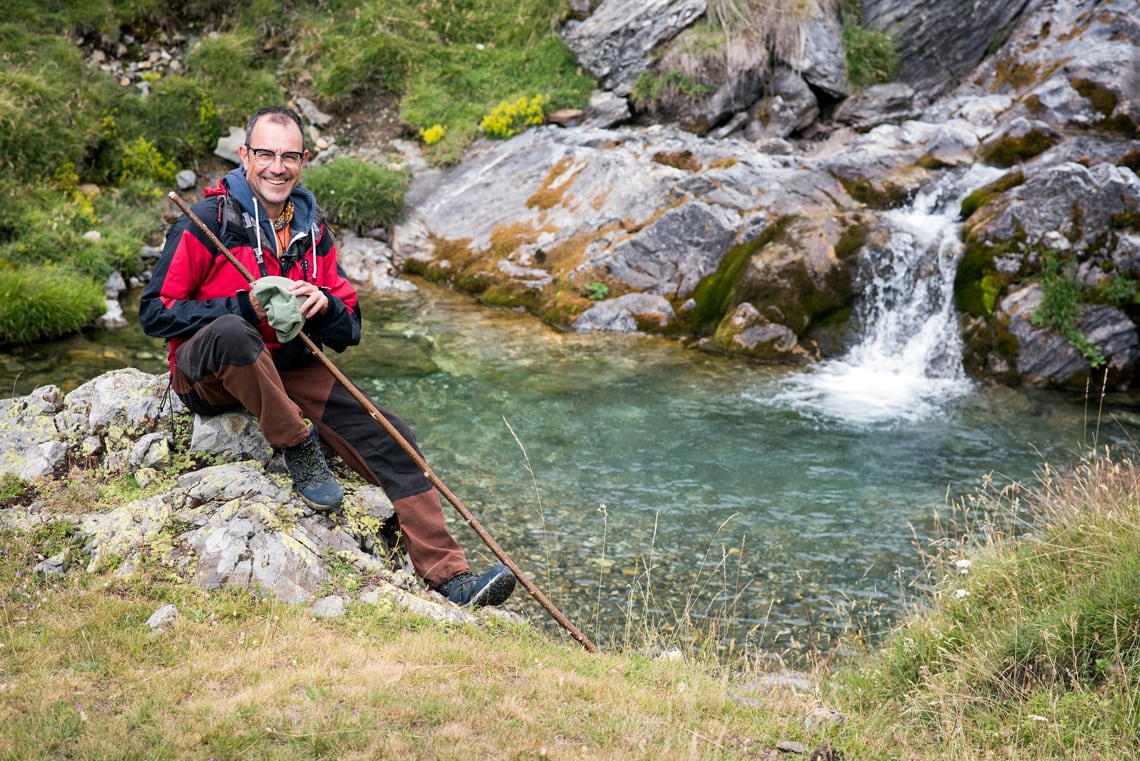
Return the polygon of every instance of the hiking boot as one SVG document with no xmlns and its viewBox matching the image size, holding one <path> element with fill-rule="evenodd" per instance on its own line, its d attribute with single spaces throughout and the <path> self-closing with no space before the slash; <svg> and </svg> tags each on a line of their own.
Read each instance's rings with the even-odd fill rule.
<svg viewBox="0 0 1140 761">
<path fill-rule="evenodd" d="M 315 509 L 321 511 L 331 510 L 341 505 L 344 497 L 342 489 L 331 473 L 323 454 L 315 425 L 310 423 L 310 436 L 300 443 L 284 449 L 284 458 L 287 469 L 302 500 Z"/>
<path fill-rule="evenodd" d="M 462 606 L 476 607 L 500 605 L 510 597 L 515 587 L 516 579 L 513 573 L 504 565 L 498 565 L 480 576 L 465 571 L 438 586 L 437 591 L 453 603 Z"/>
</svg>

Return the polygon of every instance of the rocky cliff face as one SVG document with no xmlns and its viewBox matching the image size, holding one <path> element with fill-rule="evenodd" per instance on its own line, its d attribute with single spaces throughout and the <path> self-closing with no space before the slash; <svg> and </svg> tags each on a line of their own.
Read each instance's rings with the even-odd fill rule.
<svg viewBox="0 0 1140 761">
<path fill-rule="evenodd" d="M 846 83 L 838 14 L 829 2 L 810 3 L 794 34 L 777 39 L 740 33 L 712 51 L 702 92 L 646 103 L 628 98 L 640 76 L 666 77 L 708 10 L 704 2 L 603 0 L 566 25 L 563 36 L 600 83 L 590 109 L 504 142 L 480 141 L 457 167 L 419 172 L 406 217 L 390 233 L 396 263 L 472 292 L 489 304 L 523 306 L 553 324 L 583 330 L 640 330 L 697 337 L 705 348 L 767 360 L 807 362 L 842 351 L 857 327 L 844 321 L 858 298 L 858 273 L 891 236 L 881 217 L 945 175 L 979 163 L 1005 169 L 1007 175 L 971 196 L 962 209 L 968 225 L 957 289 L 971 373 L 1008 382 L 1080 387 L 1102 366 L 1114 387 L 1131 387 L 1140 350 L 1135 328 L 1140 239 L 1140 74 L 1140 4 L 1135 0 L 1052 2 L 1044 0 L 944 4 L 926 0 L 864 2 L 864 23 L 893 33 L 901 57 L 897 81 L 854 93 Z M 1075 289 L 1078 313 L 1070 319 L 1051 311 L 1058 287 Z M 1023 298 L 1022 289 L 1036 282 L 1044 299 Z"/>
</svg>

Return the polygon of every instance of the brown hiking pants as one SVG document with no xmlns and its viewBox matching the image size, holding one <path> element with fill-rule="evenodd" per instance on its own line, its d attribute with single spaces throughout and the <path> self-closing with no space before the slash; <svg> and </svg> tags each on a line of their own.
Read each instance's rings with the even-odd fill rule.
<svg viewBox="0 0 1140 761">
<path fill-rule="evenodd" d="M 177 348 L 171 386 L 192 412 L 209 415 L 242 406 L 257 419 L 260 430 L 270 445 L 284 448 L 300 443 L 309 435 L 306 418 L 316 424 L 321 440 L 335 450 L 354 471 L 371 484 L 381 486 L 393 503 L 404 547 L 416 571 L 431 588 L 469 569 L 465 554 L 446 527 L 439 495 L 423 472 L 393 438 L 327 369 L 315 360 L 294 368 L 278 369 L 256 330 L 239 315 L 224 315 Z M 404 421 L 385 410 L 379 411 L 419 453 L 412 431 Z"/>
</svg>

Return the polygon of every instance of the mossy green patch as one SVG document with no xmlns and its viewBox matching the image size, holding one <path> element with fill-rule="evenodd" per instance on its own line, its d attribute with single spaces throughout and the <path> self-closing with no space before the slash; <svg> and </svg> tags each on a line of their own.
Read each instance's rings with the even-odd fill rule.
<svg viewBox="0 0 1140 761">
<path fill-rule="evenodd" d="M 770 225 L 755 240 L 732 247 L 722 259 L 717 271 L 701 280 L 694 290 L 693 297 L 696 303 L 689 319 L 694 330 L 700 334 L 712 334 L 734 304 L 733 297 L 736 286 L 754 254 L 765 246 L 784 234 L 795 218 L 785 217 Z"/>
<path fill-rule="evenodd" d="M 1021 135 L 1006 135 L 988 144 L 983 145 L 981 156 L 984 161 L 1000 167 L 1011 167 L 1041 154 L 1058 143 L 1061 137 L 1040 129 L 1032 128 Z"/>
<path fill-rule="evenodd" d="M 1024 183 L 1024 174 L 1020 168 L 1007 173 L 967 195 L 961 205 L 961 213 L 963 218 L 968 218 L 979 209 L 995 198 Z"/>
</svg>

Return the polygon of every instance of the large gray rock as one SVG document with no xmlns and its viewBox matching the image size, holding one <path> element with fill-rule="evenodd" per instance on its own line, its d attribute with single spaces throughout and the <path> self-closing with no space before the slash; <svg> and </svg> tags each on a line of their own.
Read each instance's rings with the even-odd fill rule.
<svg viewBox="0 0 1140 761">
<path fill-rule="evenodd" d="M 628 95 L 639 75 L 648 69 L 655 49 L 674 37 L 705 12 L 707 5 L 706 0 L 604 0 L 585 21 L 569 21 L 563 31 L 563 38 L 580 62 L 599 82 L 602 87 L 622 96 Z"/>
<path fill-rule="evenodd" d="M 932 99 L 949 91 L 979 63 L 993 44 L 1029 4 L 1029 0 L 964 0 L 956 3 L 943 0 L 863 0 L 862 5 L 862 22 L 868 28 L 887 32 L 893 37 L 899 57 L 897 80 L 910 85 L 925 98 Z"/>
<path fill-rule="evenodd" d="M 475 621 L 473 614 L 423 599 L 428 594 L 421 582 L 393 564 L 395 555 L 384 526 L 394 519 L 394 508 L 382 489 L 357 479 L 344 480 L 345 504 L 336 514 L 316 513 L 297 496 L 278 458 L 268 460 L 264 439 L 253 458 L 242 460 L 257 429 L 247 414 L 229 413 L 209 419 L 198 418 L 200 452 L 226 459 L 227 463 L 189 471 L 158 493 L 100 511 L 83 510 L 73 514 L 39 503 L 0 509 L 0 524 L 9 530 L 31 531 L 56 521 L 68 521 L 77 527 L 75 545 L 37 564 L 34 571 L 42 575 L 62 575 L 79 566 L 89 573 L 131 574 L 143 563 L 160 563 L 207 589 L 238 588 L 271 595 L 286 602 L 308 602 L 322 594 L 330 579 L 327 563 L 333 556 L 375 582 L 361 597 L 375 603 L 383 601 L 451 620 Z M 41 387 L 28 396 L 0 401 L 0 435 L 5 443 L 4 472 L 29 480 L 57 478 L 64 463 L 98 464 L 105 474 L 132 473 L 140 482 L 161 483 L 154 475 L 145 480 L 143 474 L 170 464 L 157 461 L 152 454 L 167 445 L 172 414 L 186 412 L 175 397 L 167 403 L 166 376 L 125 369 L 100 375 L 64 397 L 55 386 Z"/>
<path fill-rule="evenodd" d="M 1140 275 L 1140 237 L 1133 224 L 1122 224 L 1120 220 L 1136 220 L 1140 214 L 1140 178 L 1132 170 L 1108 164 L 1097 164 L 1091 167 L 1075 163 L 1064 163 L 1055 166 L 1025 167 L 1025 181 L 989 203 L 967 221 L 967 231 L 971 238 L 1001 247 L 1002 242 L 1019 241 L 1017 249 L 1027 253 L 1021 272 L 1028 271 L 1041 263 L 1029 256 L 1034 252 L 1064 246 L 1068 256 L 1076 255 L 1081 261 L 1081 281 L 1086 287 L 1094 288 L 1105 271 L 1130 278 Z"/>
<path fill-rule="evenodd" d="M 999 304 L 1000 313 L 1008 315 L 1010 333 L 1017 341 L 1016 368 L 1023 382 L 1028 385 L 1081 388 L 1093 379 L 1093 369 L 1089 359 L 1065 337 L 1050 327 L 1033 325 L 1033 318 L 1040 307 L 1044 295 L 1040 285 L 1033 284 L 1011 292 Z M 1082 310 L 1076 326 L 1105 357 L 1107 376 L 1106 386 L 1113 389 L 1128 388 L 1135 376 L 1140 355 L 1140 335 L 1135 324 L 1121 311 L 1106 305 L 1091 305 Z"/>
</svg>

